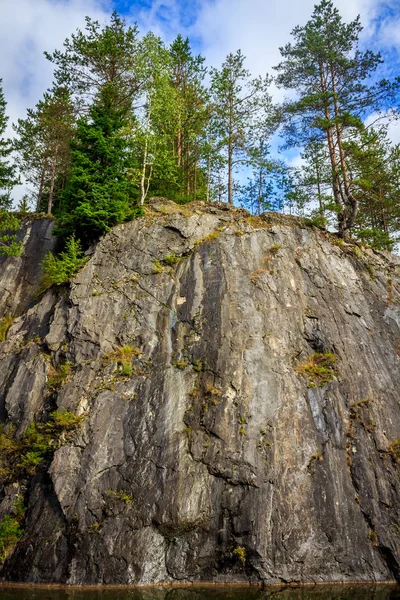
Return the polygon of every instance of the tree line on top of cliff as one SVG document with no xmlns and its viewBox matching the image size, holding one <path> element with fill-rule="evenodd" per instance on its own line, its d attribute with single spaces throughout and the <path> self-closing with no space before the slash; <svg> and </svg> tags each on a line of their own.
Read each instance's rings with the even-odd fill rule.
<svg viewBox="0 0 400 600">
<path fill-rule="evenodd" d="M 310 218 L 320 225 L 336 224 L 340 237 L 352 235 L 378 248 L 393 249 L 400 227 L 400 145 L 391 144 L 386 130 L 390 118 L 398 118 L 400 79 L 378 79 L 382 55 L 359 50 L 360 18 L 346 24 L 330 0 L 322 0 L 315 8 L 309 22 L 292 30 L 292 42 L 279 49 L 283 60 L 276 67 L 275 85 L 295 92 L 295 98 L 275 106 L 268 91 L 272 76 L 252 78 L 240 50 L 229 54 L 220 68 L 206 68 L 203 56 L 194 56 L 188 40 L 179 35 L 169 47 L 151 32 L 141 37 L 136 26 L 129 26 L 115 11 L 104 27 L 87 16 L 85 30 L 74 33 L 64 42 L 63 49 L 45 55 L 55 66 L 53 88 L 14 125 L 15 139 L 5 140 L 6 104 L 0 87 L 0 206 L 4 211 L 12 207 L 11 192 L 20 174 L 31 186 L 31 197 L 25 196 L 18 207 L 25 212 L 33 200 L 36 212 L 54 213 L 58 223 L 56 231 L 64 241 L 74 234 L 86 246 L 114 225 L 141 215 L 147 196 L 164 195 L 180 203 L 196 199 L 207 201 L 220 200 L 247 206 L 254 214 L 266 210 L 284 210 Z M 271 153 L 271 138 L 279 129 L 286 147 L 301 147 L 302 167 L 293 169 Z M 249 176 L 246 185 L 240 185 L 233 175 L 243 168 Z M 374 125 L 367 126 L 365 120 L 374 114 Z"/>
</svg>

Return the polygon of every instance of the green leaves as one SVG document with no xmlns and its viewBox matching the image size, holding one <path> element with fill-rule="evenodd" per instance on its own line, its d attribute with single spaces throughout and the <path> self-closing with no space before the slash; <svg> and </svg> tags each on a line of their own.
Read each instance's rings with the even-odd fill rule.
<svg viewBox="0 0 400 600">
<path fill-rule="evenodd" d="M 43 293 L 47 289 L 53 285 L 61 285 L 67 282 L 76 275 L 79 270 L 83 267 L 87 260 L 83 255 L 80 242 L 72 235 L 67 241 L 65 251 L 61 253 L 59 257 L 54 256 L 50 251 L 42 262 L 43 274 L 39 286 L 39 293 Z"/>
<path fill-rule="evenodd" d="M 9 233 L 18 230 L 20 226 L 20 220 L 6 211 L 0 209 L 0 256 L 20 256 L 23 252 L 23 242 L 17 242 L 17 238 L 15 234 Z"/>
<path fill-rule="evenodd" d="M 12 146 L 11 141 L 3 137 L 7 126 L 8 118 L 5 113 L 6 105 L 2 88 L 2 79 L 0 79 L 0 210 L 10 209 L 12 205 L 10 194 L 13 186 L 19 183 L 18 177 L 16 175 L 15 167 L 9 160 L 12 150 Z"/>
</svg>

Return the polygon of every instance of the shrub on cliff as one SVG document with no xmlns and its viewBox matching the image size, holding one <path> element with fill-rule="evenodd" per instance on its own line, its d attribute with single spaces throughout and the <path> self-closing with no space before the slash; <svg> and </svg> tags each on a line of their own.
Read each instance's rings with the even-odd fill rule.
<svg viewBox="0 0 400 600">
<path fill-rule="evenodd" d="M 75 239 L 74 234 L 67 240 L 65 250 L 57 257 L 50 252 L 46 256 L 42 263 L 43 273 L 39 286 L 39 293 L 43 293 L 47 289 L 53 285 L 60 285 L 67 282 L 80 270 L 87 260 L 83 255 L 80 241 Z"/>
</svg>

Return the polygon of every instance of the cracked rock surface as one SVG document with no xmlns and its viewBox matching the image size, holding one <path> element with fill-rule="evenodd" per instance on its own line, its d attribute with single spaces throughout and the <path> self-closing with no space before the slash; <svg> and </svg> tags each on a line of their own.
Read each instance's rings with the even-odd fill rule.
<svg viewBox="0 0 400 600">
<path fill-rule="evenodd" d="M 13 423 L 19 436 L 33 420 L 44 420 L 51 410 L 68 410 L 87 417 L 72 439 L 56 451 L 49 469 L 40 469 L 27 486 L 27 510 L 24 535 L 5 562 L 2 574 L 7 580 L 80 584 L 140 584 L 194 581 L 235 582 L 298 582 L 391 580 L 400 578 L 400 467 L 393 442 L 400 438 L 400 305 L 398 257 L 349 244 L 335 245 L 333 236 L 281 215 L 250 216 L 243 210 L 196 203 L 182 207 L 161 199 L 152 201 L 145 217 L 116 227 L 99 242 L 85 267 L 67 288 L 50 291 L 16 320 L 0 348 L 0 417 Z M 310 387 L 306 376 L 294 370 L 313 354 L 329 352 L 337 355 L 333 378 L 321 387 Z M 72 372 L 57 393 L 48 390 L 49 370 L 69 361 Z M 0 515 L 8 511 L 15 485 L 2 489 Z M 123 348 L 130 350 L 129 359 L 121 357 Z"/>
<path fill-rule="evenodd" d="M 30 221 L 25 221 L 17 233 L 17 241 L 23 241 L 23 255 L 19 257 L 10 257 L 0 256 L 0 318 L 7 314 L 16 315 L 22 313 L 32 301 L 36 291 L 38 280 L 41 274 L 40 264 L 48 252 L 54 250 L 57 241 L 52 234 L 55 222 L 45 217 Z"/>
</svg>

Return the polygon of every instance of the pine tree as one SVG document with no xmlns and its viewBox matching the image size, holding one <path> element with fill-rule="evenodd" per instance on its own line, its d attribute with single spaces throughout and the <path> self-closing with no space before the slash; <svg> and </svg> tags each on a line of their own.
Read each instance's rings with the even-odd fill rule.
<svg viewBox="0 0 400 600">
<path fill-rule="evenodd" d="M 259 116 L 262 121 L 264 117 L 262 113 L 270 108 L 270 100 L 267 94 L 268 78 L 258 78 L 251 81 L 249 71 L 244 68 L 244 57 L 239 49 L 235 54 L 231 53 L 227 57 L 220 70 L 211 69 L 211 89 L 214 111 L 213 118 L 215 123 L 214 128 L 218 136 L 219 148 L 225 151 L 228 174 L 227 179 L 228 203 L 233 205 L 233 172 L 238 165 L 247 163 L 247 147 L 246 143 L 249 131 L 255 118 Z"/>
<path fill-rule="evenodd" d="M 36 212 L 43 212 L 47 209 L 47 213 L 51 213 L 54 206 L 57 213 L 58 205 L 57 201 L 59 193 L 64 185 L 69 171 L 70 155 L 70 143 L 74 131 L 75 113 L 68 91 L 64 88 L 57 88 L 51 93 L 45 93 L 43 100 L 39 101 L 34 109 L 28 109 L 26 119 L 19 119 L 14 128 L 17 136 L 14 142 L 14 148 L 17 152 L 16 162 L 25 180 L 33 186 L 36 203 Z"/>
<path fill-rule="evenodd" d="M 360 239 L 375 248 L 392 250 L 400 235 L 400 145 L 392 146 L 385 129 L 376 129 L 372 128 L 363 130 L 358 139 L 350 142 L 345 145 L 346 154 L 352 171 L 354 192 L 359 204 L 359 210 L 354 227 L 354 234 Z"/>
<path fill-rule="evenodd" d="M 304 27 L 296 26 L 292 32 L 294 41 L 279 49 L 284 60 L 276 67 L 278 71 L 277 82 L 279 86 L 297 91 L 298 99 L 286 102 L 282 109 L 286 120 L 285 132 L 289 146 L 300 146 L 308 144 L 312 140 L 325 140 L 328 147 L 331 172 L 331 182 L 334 200 L 338 207 L 339 234 L 343 237 L 347 235 L 355 222 L 358 210 L 358 201 L 354 194 L 351 176 L 344 148 L 345 138 L 357 133 L 362 127 L 362 120 L 370 111 L 384 112 L 393 102 L 399 86 L 399 80 L 389 82 L 385 80 L 372 84 L 368 81 L 382 62 L 381 56 L 370 51 L 361 52 L 358 47 L 358 39 L 362 29 L 359 17 L 346 25 L 331 0 L 322 0 L 315 8 L 310 20 Z"/>
<path fill-rule="evenodd" d="M 111 16 L 110 22 L 103 27 L 97 22 L 86 16 L 86 27 L 84 32 L 79 30 L 64 41 L 64 52 L 57 50 L 52 54 L 45 53 L 46 57 L 56 66 L 55 75 L 56 87 L 66 87 L 71 93 L 78 106 L 83 109 L 92 103 L 95 98 L 98 102 L 99 95 L 105 87 L 108 91 L 113 87 L 115 107 L 121 113 L 131 111 L 134 100 L 140 92 L 143 82 L 138 73 L 137 66 L 140 47 L 137 27 L 128 27 L 115 10 Z"/>
<path fill-rule="evenodd" d="M 12 147 L 11 141 L 3 137 L 4 136 L 8 120 L 6 113 L 6 103 L 2 88 L 2 79 L 0 79 L 0 209 L 10 209 L 12 205 L 12 201 L 10 196 L 13 186 L 19 183 L 16 173 L 15 165 L 10 162 Z"/>
<path fill-rule="evenodd" d="M 78 121 L 76 134 L 71 145 L 72 160 L 69 180 L 61 196 L 62 210 L 57 231 L 64 239 L 74 234 L 87 246 L 111 228 L 112 226 L 135 217 L 140 213 L 137 204 L 134 184 L 129 180 L 128 174 L 131 161 L 130 147 L 123 132 L 125 110 L 115 102 L 114 89 L 102 88 L 98 98 L 90 108 L 88 116 Z"/>
</svg>

